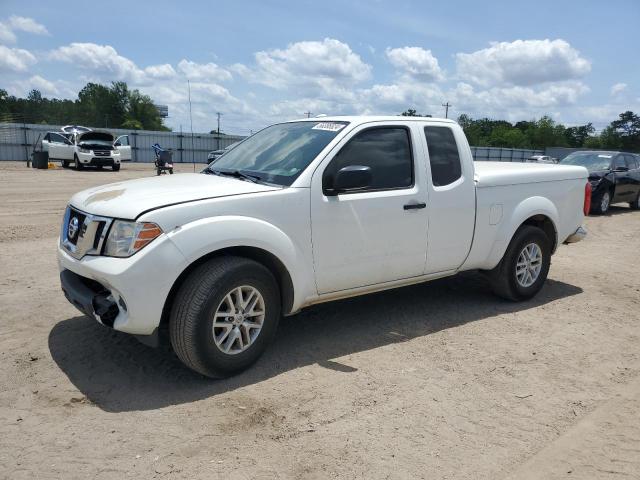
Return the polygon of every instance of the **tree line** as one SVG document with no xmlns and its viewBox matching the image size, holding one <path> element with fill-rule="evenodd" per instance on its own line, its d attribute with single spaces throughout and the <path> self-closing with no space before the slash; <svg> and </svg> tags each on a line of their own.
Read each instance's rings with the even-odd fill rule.
<svg viewBox="0 0 640 480">
<path fill-rule="evenodd" d="M 503 120 L 497 120 L 486 118 L 474 119 L 465 114 L 460 115 L 457 120 L 463 129 L 471 146 L 480 146 L 531 149 L 543 149 L 547 147 L 561 147 L 584 148 L 618 150 L 640 152 L 640 116 L 630 111 L 626 111 L 620 115 L 598 134 L 595 134 L 595 129 L 591 123 L 583 125 L 568 127 L 556 122 L 547 115 L 537 120 L 521 121 L 514 123 Z M 413 109 L 408 109 L 400 115 L 407 116 L 422 116 Z"/>
<path fill-rule="evenodd" d="M 15 119 L 27 123 L 87 125 L 92 127 L 155 130 L 169 130 L 163 123 L 158 111 L 150 97 L 135 89 L 129 89 L 125 82 L 112 82 L 110 86 L 93 83 L 87 83 L 80 91 L 76 100 L 49 98 L 43 97 L 40 91 L 34 89 L 29 92 L 26 98 L 19 98 L 8 94 L 6 90 L 0 89 L 0 122 L 4 119 Z"/>
</svg>

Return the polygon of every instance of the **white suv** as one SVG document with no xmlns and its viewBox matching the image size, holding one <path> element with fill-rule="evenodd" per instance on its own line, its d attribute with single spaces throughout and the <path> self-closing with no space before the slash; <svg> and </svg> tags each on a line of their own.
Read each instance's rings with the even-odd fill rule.
<svg viewBox="0 0 640 480">
<path fill-rule="evenodd" d="M 43 150 L 48 152 L 50 160 L 58 160 L 62 162 L 63 167 L 67 168 L 73 162 L 77 171 L 86 166 L 95 166 L 99 168 L 110 165 L 114 171 L 120 171 L 121 153 L 114 145 L 114 137 L 110 132 L 92 131 L 87 129 L 65 132 L 63 127 L 63 132 L 49 132 L 43 137 L 42 144 Z"/>
</svg>

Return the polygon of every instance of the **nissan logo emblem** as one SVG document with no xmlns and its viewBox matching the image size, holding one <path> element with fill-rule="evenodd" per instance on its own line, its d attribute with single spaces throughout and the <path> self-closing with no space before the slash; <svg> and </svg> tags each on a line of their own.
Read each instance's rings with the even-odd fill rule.
<svg viewBox="0 0 640 480">
<path fill-rule="evenodd" d="M 71 238 L 75 238 L 78 232 L 79 228 L 79 222 L 77 217 L 72 217 L 68 225 L 68 238 L 73 239 Z"/>
</svg>

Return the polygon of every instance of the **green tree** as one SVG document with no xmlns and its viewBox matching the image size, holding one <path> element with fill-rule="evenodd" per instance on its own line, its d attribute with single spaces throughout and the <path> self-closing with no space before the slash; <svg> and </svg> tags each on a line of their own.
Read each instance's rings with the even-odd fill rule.
<svg viewBox="0 0 640 480">
<path fill-rule="evenodd" d="M 411 109 L 411 108 L 401 113 L 401 116 L 406 116 L 419 117 L 423 116 L 421 114 L 417 113 L 415 109 Z"/>
<path fill-rule="evenodd" d="M 591 123 L 587 123 L 589 124 L 579 126 L 571 127 L 566 128 L 564 133 L 568 146 L 578 148 L 583 147 L 586 141 L 595 131 L 595 129 Z"/>
<path fill-rule="evenodd" d="M 640 117 L 631 111 L 627 111 L 620 114 L 619 119 L 612 122 L 610 126 L 615 132 L 619 141 L 620 148 L 629 151 L 640 151 Z"/>
</svg>

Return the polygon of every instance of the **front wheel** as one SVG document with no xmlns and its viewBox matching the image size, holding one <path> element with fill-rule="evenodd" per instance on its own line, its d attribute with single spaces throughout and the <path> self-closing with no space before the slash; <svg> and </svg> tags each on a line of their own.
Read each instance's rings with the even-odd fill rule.
<svg viewBox="0 0 640 480">
<path fill-rule="evenodd" d="M 493 291 L 499 296 L 512 301 L 521 301 L 531 298 L 537 294 L 542 287 L 547 277 L 550 266 L 551 249 L 550 240 L 542 229 L 533 226 L 525 225 L 516 232 L 500 263 L 492 270 L 488 274 Z"/>
<path fill-rule="evenodd" d="M 74 166 L 76 170 L 82 170 L 83 168 L 83 166 L 79 160 L 80 159 L 76 156 L 78 155 L 74 155 L 74 160 L 75 164 Z"/>
<path fill-rule="evenodd" d="M 600 201 L 594 204 L 593 209 L 596 213 L 601 215 L 607 213 L 609 209 L 611 201 L 611 194 L 609 191 L 605 191 L 600 198 Z"/>
<path fill-rule="evenodd" d="M 186 366 L 206 376 L 214 378 L 226 377 L 244 370 L 257 360 L 275 335 L 281 312 L 278 285 L 270 271 L 262 265 L 252 260 L 239 257 L 222 257 L 212 259 L 198 267 L 184 281 L 175 298 L 170 317 L 170 338 L 175 353 Z"/>
<path fill-rule="evenodd" d="M 112 166 L 112 170 L 115 172 L 119 171 L 120 169 L 120 164 L 115 164 Z"/>
</svg>

